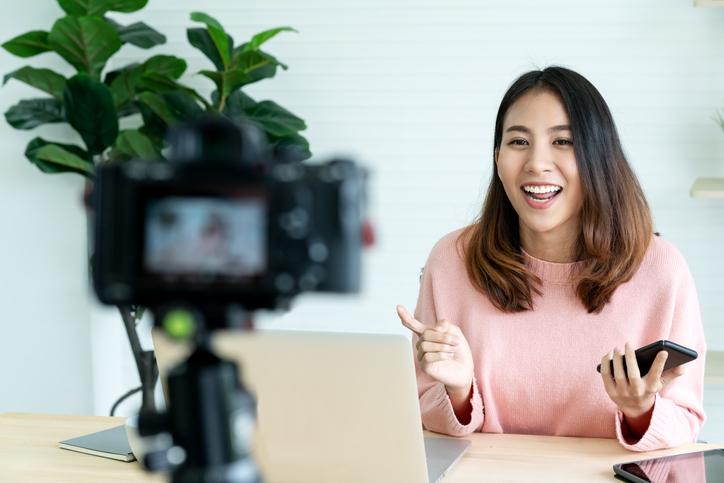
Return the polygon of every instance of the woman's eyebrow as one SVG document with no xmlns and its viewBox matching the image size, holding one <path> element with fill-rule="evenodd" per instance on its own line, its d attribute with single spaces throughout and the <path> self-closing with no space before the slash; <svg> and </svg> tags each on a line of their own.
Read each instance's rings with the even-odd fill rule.
<svg viewBox="0 0 724 483">
<path fill-rule="evenodd" d="M 505 132 L 517 131 L 530 134 L 531 130 L 525 126 L 519 125 L 514 125 L 507 128 Z M 563 131 L 565 130 L 570 131 L 570 125 L 557 125 L 548 129 L 549 132 L 558 131 Z"/>
<path fill-rule="evenodd" d="M 525 133 L 530 133 L 531 131 L 527 127 L 520 125 L 515 125 L 508 127 L 505 131 L 505 132 L 518 131 Z"/>
</svg>

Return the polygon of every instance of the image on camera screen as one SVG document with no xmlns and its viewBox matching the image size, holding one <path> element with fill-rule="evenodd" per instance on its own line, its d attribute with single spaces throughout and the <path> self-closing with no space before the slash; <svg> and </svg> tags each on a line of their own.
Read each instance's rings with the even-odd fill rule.
<svg viewBox="0 0 724 483">
<path fill-rule="evenodd" d="M 146 206 L 144 249 L 144 269 L 159 275 L 179 277 L 193 280 L 199 278 L 206 279 L 210 277 L 241 278 L 260 274 L 265 270 L 266 258 L 266 208 L 262 200 L 250 198 L 234 199 L 203 197 L 167 197 L 150 200 Z"/>
</svg>

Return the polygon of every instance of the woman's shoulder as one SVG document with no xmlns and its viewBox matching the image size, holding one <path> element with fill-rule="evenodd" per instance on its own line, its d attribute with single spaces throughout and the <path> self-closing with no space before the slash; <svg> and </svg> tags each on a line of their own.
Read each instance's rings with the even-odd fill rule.
<svg viewBox="0 0 724 483">
<path fill-rule="evenodd" d="M 464 257 L 464 249 L 466 238 L 469 232 L 466 230 L 470 227 L 463 227 L 452 231 L 444 235 L 435 243 L 430 252 L 428 263 L 432 262 L 443 263 L 449 263 L 458 260 L 462 261 Z"/>
<path fill-rule="evenodd" d="M 685 258 L 676 246 L 662 236 L 657 234 L 653 234 L 642 263 L 642 268 L 651 270 L 658 275 L 665 273 L 669 273 L 673 276 L 683 273 L 688 273 L 689 269 Z"/>
</svg>

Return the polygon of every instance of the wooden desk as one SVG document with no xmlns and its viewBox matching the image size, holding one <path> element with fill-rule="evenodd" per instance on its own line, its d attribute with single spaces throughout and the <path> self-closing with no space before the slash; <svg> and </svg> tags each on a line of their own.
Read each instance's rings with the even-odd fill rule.
<svg viewBox="0 0 724 483">
<path fill-rule="evenodd" d="M 25 482 L 92 483 L 115 482 L 121 483 L 144 482 L 160 482 L 167 481 L 160 475 L 149 475 L 136 463 L 127 463 L 61 449 L 56 446 L 59 441 L 124 424 L 124 418 L 24 414 L 0 414 L 0 482 Z"/>
<path fill-rule="evenodd" d="M 644 453 L 632 453 L 622 448 L 615 440 L 605 439 L 483 434 L 477 433 L 468 437 L 473 445 L 445 479 L 445 483 L 519 481 L 562 481 L 615 482 L 611 466 L 615 463 L 655 456 L 673 454 L 724 447 L 716 444 L 689 444 L 675 449 Z M 165 480 L 162 476 L 145 473 L 137 463 L 126 463 L 64 450 L 57 448 L 58 441 L 122 424 L 123 418 L 20 414 L 0 414 L 0 479 L 3 483 L 26 482 L 43 483 L 160 482 Z"/>
</svg>

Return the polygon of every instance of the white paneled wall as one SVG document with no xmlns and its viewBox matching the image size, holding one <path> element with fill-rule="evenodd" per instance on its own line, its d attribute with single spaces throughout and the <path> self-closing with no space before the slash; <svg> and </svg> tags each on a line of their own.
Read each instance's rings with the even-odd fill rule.
<svg viewBox="0 0 724 483">
<path fill-rule="evenodd" d="M 0 411 L 87 413 L 93 411 L 89 318 L 90 302 L 87 290 L 86 223 L 81 201 L 84 182 L 77 176 L 50 176 L 43 174 L 30 164 L 23 154 L 28 141 L 38 135 L 51 139 L 67 140 L 68 130 L 56 126 L 44 127 L 34 132 L 16 132 L 3 119 L 0 124 L 0 306 L 2 313 L 0 320 Z M 14 4 L 0 19 L 2 42 L 27 31 L 48 28 L 62 12 L 54 1 L 35 1 Z M 18 59 L 2 50 L 0 54 L 0 68 L 3 74 L 29 64 L 69 72 L 62 60 L 45 55 L 36 59 Z M 11 80 L 0 92 L 0 109 L 4 112 L 21 98 L 44 97 L 43 93 Z"/>
<path fill-rule="evenodd" d="M 283 34 L 268 43 L 266 48 L 291 68 L 249 89 L 252 96 L 274 99 L 307 120 L 313 152 L 321 159 L 337 153 L 349 154 L 372 168 L 371 213 L 378 232 L 378 245 L 366 255 L 365 293 L 360 297 L 339 298 L 308 296 L 299 299 L 294 311 L 282 317 L 264 317 L 264 324 L 300 328 L 337 328 L 341 330 L 400 331 L 393 310 L 395 303 L 415 303 L 418 273 L 432 244 L 443 234 L 470 221 L 479 208 L 491 171 L 492 130 L 498 103 L 510 83 L 524 71 L 553 64 L 567 65 L 588 77 L 606 97 L 617 122 L 626 151 L 648 195 L 658 229 L 684 253 L 697 281 L 710 347 L 724 349 L 724 255 L 724 202 L 691 199 L 687 191 L 696 176 L 724 176 L 724 135 L 713 120 L 716 108 L 724 105 L 724 9 L 696 9 L 689 0 L 609 1 L 452 1 L 314 0 L 302 3 L 293 0 L 178 2 L 170 0 L 153 0 L 140 17 L 169 36 L 169 43 L 155 50 L 191 58 L 187 81 L 202 90 L 210 89 L 210 82 L 192 73 L 210 64 L 185 42 L 190 10 L 200 9 L 216 16 L 239 43 L 261 29 L 290 24 L 300 33 Z M 140 51 L 129 49 L 116 59 L 118 65 L 133 59 Z"/>
<path fill-rule="evenodd" d="M 166 34 L 170 42 L 147 53 L 129 46 L 114 58 L 115 67 L 153 53 L 171 53 L 191 60 L 185 81 L 208 93 L 209 81 L 192 73 L 211 65 L 186 42 L 190 11 L 202 10 L 218 18 L 238 42 L 270 26 L 291 25 L 300 32 L 283 34 L 269 42 L 267 49 L 291 68 L 248 90 L 253 97 L 273 99 L 307 120 L 307 133 L 317 160 L 336 154 L 350 155 L 371 168 L 370 213 L 377 232 L 377 245 L 365 254 L 365 292 L 355 297 L 304 296 L 298 299 L 292 313 L 259 316 L 260 326 L 279 328 L 388 332 L 403 332 L 394 313 L 395 304 L 415 305 L 419 271 L 432 245 L 442 235 L 469 222 L 478 211 L 491 171 L 493 126 L 498 103 L 510 83 L 524 71 L 553 64 L 569 66 L 589 78 L 607 99 L 615 118 L 629 159 L 641 180 L 654 213 L 657 229 L 683 252 L 697 281 L 709 347 L 724 350 L 724 202 L 689 198 L 689 188 L 696 176 L 724 176 L 724 135 L 713 120 L 716 108 L 724 105 L 724 9 L 694 9 L 691 0 L 510 1 L 438 0 L 328 0 L 200 1 L 152 0 L 140 14 L 114 16 L 124 24 L 140 19 Z M 121 324 L 111 312 L 93 311 L 94 412 L 106 413 L 113 399 L 135 383 Z M 61 286 L 71 279 L 76 286 L 83 275 L 67 260 L 63 270 L 42 274 Z M 9 260 L 27 288 L 41 273 L 21 273 L 19 261 Z M 6 20 L 6 37 L 41 25 L 12 26 Z M 33 249 L 55 250 L 48 255 L 62 258 L 64 252 L 36 241 Z M 42 206 L 36 203 L 26 215 L 35 218 L 47 216 Z M 5 152 L 21 153 L 23 144 L 17 135 L 17 144 Z M 37 185 L 37 176 L 20 182 Z M 77 220 L 78 213 L 62 215 Z M 2 192 L 5 204 L 13 200 Z M 13 139 L 4 127 L 5 139 Z M 71 317 L 58 309 L 59 317 Z"/>
</svg>

